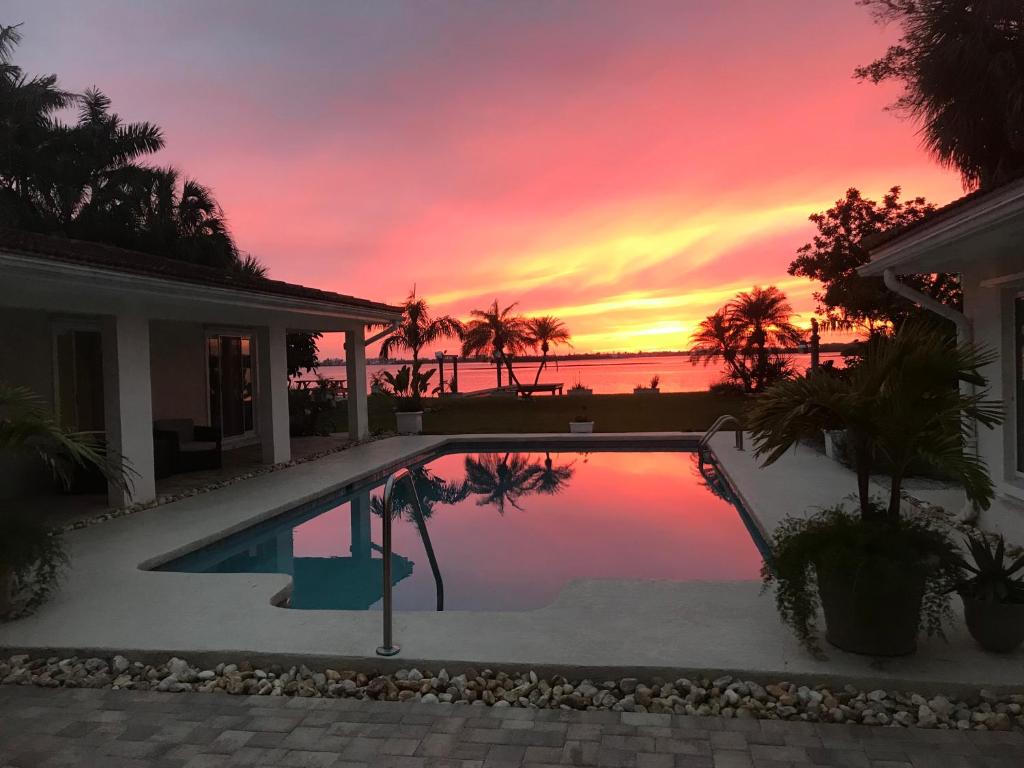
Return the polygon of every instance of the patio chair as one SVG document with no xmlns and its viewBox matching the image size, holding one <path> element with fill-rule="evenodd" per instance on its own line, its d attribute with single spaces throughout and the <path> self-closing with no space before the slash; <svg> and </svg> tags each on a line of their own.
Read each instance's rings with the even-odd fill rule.
<svg viewBox="0 0 1024 768">
<path fill-rule="evenodd" d="M 155 471 L 156 477 L 160 478 L 179 473 L 208 469 L 218 469 L 222 466 L 220 430 L 214 427 L 198 426 L 190 419 L 161 419 L 153 422 Z"/>
</svg>

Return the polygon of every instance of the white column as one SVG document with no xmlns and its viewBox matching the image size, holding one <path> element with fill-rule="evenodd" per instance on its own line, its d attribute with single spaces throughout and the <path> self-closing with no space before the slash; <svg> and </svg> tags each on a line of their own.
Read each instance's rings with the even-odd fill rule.
<svg viewBox="0 0 1024 768">
<path fill-rule="evenodd" d="M 259 379 L 257 410 L 263 462 L 269 464 L 288 462 L 291 457 L 289 423 L 286 329 L 281 325 L 256 329 Z"/>
<path fill-rule="evenodd" d="M 345 351 L 347 383 L 348 424 L 350 437 L 355 440 L 363 440 L 369 436 L 367 386 L 366 355 L 363 326 L 360 325 L 357 330 L 345 331 Z"/>
<path fill-rule="evenodd" d="M 156 497 L 153 436 L 152 393 L 150 373 L 150 353 L 149 320 L 140 314 L 126 313 L 105 320 L 103 330 L 103 354 L 105 417 L 108 449 L 124 458 L 132 472 L 127 490 L 111 484 L 108 490 L 109 502 L 113 507 L 152 501 Z"/>
</svg>

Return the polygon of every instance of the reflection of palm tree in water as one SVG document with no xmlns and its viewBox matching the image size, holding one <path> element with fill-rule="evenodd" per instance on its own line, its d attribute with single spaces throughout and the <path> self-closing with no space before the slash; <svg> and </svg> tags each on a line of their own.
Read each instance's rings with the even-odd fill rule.
<svg viewBox="0 0 1024 768">
<path fill-rule="evenodd" d="M 455 505 L 469 496 L 464 484 L 450 482 L 423 467 L 410 470 L 415 490 L 420 502 L 424 518 L 428 519 L 432 517 L 435 504 Z M 401 482 L 395 486 L 391 509 L 392 518 L 404 517 L 408 520 L 413 521 L 414 507 L 408 482 Z M 377 494 L 371 500 L 371 511 L 379 517 L 383 517 L 383 494 Z"/>
<path fill-rule="evenodd" d="M 482 454 L 475 457 L 467 456 L 465 461 L 466 479 L 464 486 L 469 493 L 478 497 L 477 502 L 479 506 L 494 504 L 500 515 L 504 513 L 506 503 L 520 510 L 519 499 L 531 493 L 556 494 L 573 475 L 571 465 L 554 466 L 549 454 L 543 463 L 531 459 L 528 454 L 506 454 Z"/>
<path fill-rule="evenodd" d="M 535 472 L 532 490 L 544 494 L 553 495 L 559 493 L 565 486 L 574 474 L 573 463 L 554 466 L 550 453 L 546 452 L 543 464 L 538 466 Z"/>
</svg>

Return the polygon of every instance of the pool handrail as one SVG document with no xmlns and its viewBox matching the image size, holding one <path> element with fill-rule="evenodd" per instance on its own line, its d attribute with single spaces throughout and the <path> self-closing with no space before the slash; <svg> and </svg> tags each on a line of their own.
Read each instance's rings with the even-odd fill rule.
<svg viewBox="0 0 1024 768">
<path fill-rule="evenodd" d="M 743 432 L 741 424 L 737 418 L 730 414 L 726 414 L 719 417 L 705 433 L 698 443 L 698 449 L 703 449 L 707 447 L 711 437 L 719 431 L 724 426 L 731 421 L 736 426 L 735 435 L 735 446 L 737 451 L 744 451 L 744 441 Z"/>
<path fill-rule="evenodd" d="M 407 480 L 410 487 L 417 527 L 424 545 L 435 581 L 437 611 L 443 611 L 444 599 L 444 591 L 443 582 L 426 525 L 422 507 L 412 474 L 406 466 L 395 471 L 388 477 L 384 487 L 382 509 L 382 547 L 383 612 L 382 643 L 376 650 L 377 654 L 383 656 L 394 656 L 400 652 L 400 646 L 393 643 L 393 604 L 391 570 L 392 550 L 392 516 L 391 509 L 395 486 L 402 480 Z"/>
</svg>

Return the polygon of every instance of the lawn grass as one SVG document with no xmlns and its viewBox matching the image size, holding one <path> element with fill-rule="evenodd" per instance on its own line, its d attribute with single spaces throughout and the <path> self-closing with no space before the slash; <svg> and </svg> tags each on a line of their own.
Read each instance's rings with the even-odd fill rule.
<svg viewBox="0 0 1024 768">
<path fill-rule="evenodd" d="M 741 418 L 751 400 L 742 396 L 712 394 L 707 391 L 650 395 L 617 394 L 555 397 L 538 395 L 528 399 L 497 397 L 425 399 L 424 432 L 434 434 L 568 432 L 570 420 L 584 413 L 595 422 L 595 432 L 664 431 L 704 431 L 722 414 L 732 414 Z M 392 404 L 386 398 L 370 397 L 370 427 L 373 432 L 394 431 L 395 423 Z M 344 428 L 345 414 L 339 412 L 339 430 Z"/>
</svg>

